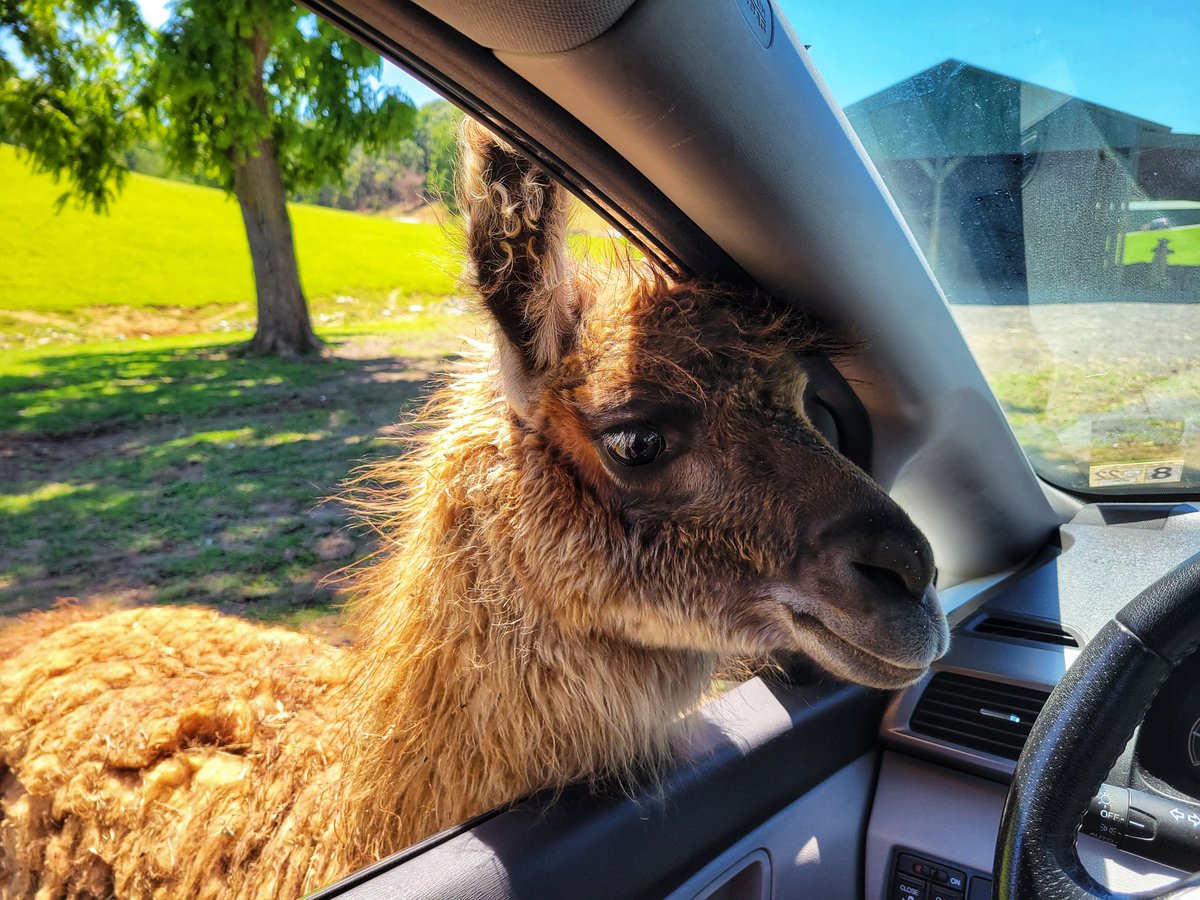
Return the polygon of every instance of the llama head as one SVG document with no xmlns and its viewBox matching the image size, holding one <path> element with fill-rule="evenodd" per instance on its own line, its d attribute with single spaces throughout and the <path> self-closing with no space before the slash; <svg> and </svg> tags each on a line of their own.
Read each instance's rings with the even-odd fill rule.
<svg viewBox="0 0 1200 900">
<path fill-rule="evenodd" d="M 803 355 L 821 349 L 819 334 L 787 304 L 761 294 L 695 282 L 675 283 L 627 265 L 590 274 L 566 252 L 566 195 L 545 174 L 469 121 L 463 126 L 459 186 L 474 284 L 497 329 L 496 377 L 522 457 L 513 536 L 526 593 L 541 598 L 562 627 L 644 646 L 747 655 L 800 650 L 840 677 L 875 686 L 896 687 L 917 680 L 948 645 L 946 622 L 932 584 L 934 569 L 930 544 L 901 509 L 870 478 L 831 447 L 805 415 Z"/>
</svg>

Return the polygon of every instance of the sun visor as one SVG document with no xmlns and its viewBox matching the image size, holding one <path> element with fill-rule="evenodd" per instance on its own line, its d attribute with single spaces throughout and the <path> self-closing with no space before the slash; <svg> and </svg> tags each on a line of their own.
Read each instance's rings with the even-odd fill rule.
<svg viewBox="0 0 1200 900">
<path fill-rule="evenodd" d="M 552 53 L 574 49 L 600 36 L 615 24 L 636 0 L 557 0 L 551 3 L 538 0 L 416 0 L 416 4 L 457 30 L 482 47 L 498 51 L 521 53 Z"/>
</svg>

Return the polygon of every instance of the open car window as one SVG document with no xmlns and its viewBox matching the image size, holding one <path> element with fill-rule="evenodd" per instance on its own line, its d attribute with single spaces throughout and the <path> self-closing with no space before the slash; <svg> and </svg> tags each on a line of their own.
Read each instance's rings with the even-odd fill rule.
<svg viewBox="0 0 1200 900">
<path fill-rule="evenodd" d="M 1063 488 L 1108 495 L 1186 492 L 1200 484 L 1200 357 L 1195 344 L 1200 322 L 1200 102 L 1189 86 L 1200 20 L 1160 10 L 1136 16 L 1120 3 L 999 8 L 948 0 L 912 10 L 861 10 L 808 2 L 788 5 L 792 20 L 911 229 L 1038 475 Z"/>
</svg>

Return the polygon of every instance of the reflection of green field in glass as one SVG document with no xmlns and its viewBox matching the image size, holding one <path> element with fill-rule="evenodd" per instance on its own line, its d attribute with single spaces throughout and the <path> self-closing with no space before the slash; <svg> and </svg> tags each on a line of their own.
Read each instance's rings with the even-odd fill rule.
<svg viewBox="0 0 1200 900">
<path fill-rule="evenodd" d="M 1155 248 L 1161 239 L 1169 240 L 1168 247 L 1172 252 L 1168 257 L 1168 265 L 1200 266 L 1200 225 L 1174 229 L 1132 232 L 1125 235 L 1123 263 L 1152 263 Z"/>
</svg>

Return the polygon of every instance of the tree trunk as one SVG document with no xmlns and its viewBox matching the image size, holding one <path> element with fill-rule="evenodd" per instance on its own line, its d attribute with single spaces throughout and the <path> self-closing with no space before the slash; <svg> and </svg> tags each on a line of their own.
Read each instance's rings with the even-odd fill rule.
<svg viewBox="0 0 1200 900">
<path fill-rule="evenodd" d="M 300 282 L 291 223 L 286 204 L 285 190 L 273 140 L 268 137 L 258 141 L 256 156 L 248 154 L 235 160 L 234 187 L 245 225 L 255 278 L 257 301 L 257 330 L 246 349 L 251 353 L 276 355 L 291 358 L 319 354 L 324 346 L 313 331 L 306 300 Z M 270 47 L 264 28 L 250 39 L 255 61 L 255 71 L 249 87 L 250 97 L 265 117 L 269 115 L 263 80 L 263 66 Z"/>
<path fill-rule="evenodd" d="M 235 190 L 245 225 L 254 272 L 257 298 L 257 329 L 247 349 L 253 353 L 271 354 L 291 358 L 319 353 L 323 345 L 313 332 L 306 300 L 300 283 L 291 225 L 285 200 L 282 180 L 272 141 L 260 141 L 260 153 L 237 167 L 235 173 Z"/>
</svg>

